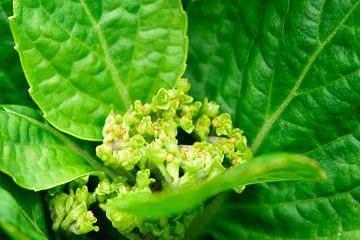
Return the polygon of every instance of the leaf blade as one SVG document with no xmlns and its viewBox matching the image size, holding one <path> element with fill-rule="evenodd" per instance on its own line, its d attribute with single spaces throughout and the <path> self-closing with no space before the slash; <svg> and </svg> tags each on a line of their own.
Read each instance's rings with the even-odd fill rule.
<svg viewBox="0 0 360 240">
<path fill-rule="evenodd" d="M 231 44 L 231 50 L 237 58 L 246 58 L 246 54 L 238 53 L 237 48 L 244 48 L 248 53 L 249 58 L 244 67 L 238 68 L 239 73 L 231 80 L 238 84 L 240 89 L 239 95 L 226 96 L 222 93 L 215 94 L 211 99 L 224 99 L 228 102 L 236 102 L 238 107 L 233 119 L 244 131 L 257 154 L 262 154 L 274 151 L 288 151 L 307 155 L 319 161 L 330 178 L 320 183 L 307 183 L 301 182 L 265 184 L 249 187 L 241 196 L 230 195 L 213 211 L 209 205 L 211 215 L 207 225 L 203 225 L 204 232 L 218 239 L 258 238 L 265 239 L 280 238 L 284 239 L 303 238 L 357 238 L 360 222 L 354 217 L 360 213 L 358 191 L 359 181 L 358 177 L 359 139 L 359 78 L 359 44 L 357 39 L 359 22 L 359 1 L 342 2 L 328 1 L 313 2 L 305 1 L 267 1 L 262 11 L 252 6 L 250 12 L 257 11 L 259 20 L 254 23 L 229 19 L 228 24 L 239 29 L 258 28 L 253 45 L 250 47 L 234 38 L 224 39 L 225 44 Z M 189 19 L 191 28 L 192 15 L 198 22 L 207 19 L 207 15 L 197 7 L 205 1 L 198 1 L 189 6 Z M 190 31 L 190 39 L 201 39 L 205 33 Z M 229 10 L 219 1 L 215 1 L 219 9 L 223 9 L 222 16 L 227 16 Z M 224 70 L 218 75 L 219 85 L 223 84 L 222 79 L 230 78 Z M 251 34 L 241 31 L 237 38 L 249 38 Z M 270 131 L 260 130 L 267 120 Z M 210 23 L 209 29 L 219 26 L 217 22 Z M 206 75 L 196 68 L 199 73 L 199 79 Z M 296 94 L 292 97 L 291 90 L 297 88 Z M 278 117 L 270 118 L 275 112 Z M 194 48 L 195 52 L 203 51 Z M 238 4 L 245 4 L 242 0 Z M 245 11 L 238 8 L 238 12 Z M 234 217 L 241 214 L 241 218 Z"/>
<path fill-rule="evenodd" d="M 91 165 L 95 161 L 79 149 L 75 150 L 75 144 L 41 120 L 41 117 L 38 112 L 26 107 L 16 106 L 2 106 L 0 110 L 0 121 L 2 122 L 0 134 L 0 170 L 11 176 L 17 184 L 25 188 L 38 191 L 54 187 L 85 175 L 96 174 L 100 171 Z"/>
<path fill-rule="evenodd" d="M 146 100 L 161 86 L 171 87 L 184 70 L 187 48 L 186 19 L 179 0 L 158 0 L 154 2 L 126 1 L 105 1 L 93 2 L 82 0 L 75 2 L 66 2 L 54 0 L 49 2 L 19 0 L 15 5 L 15 11 L 10 23 L 27 79 L 31 87 L 30 94 L 45 114 L 48 121 L 62 131 L 83 139 L 92 140 L 101 140 L 101 131 L 105 118 L 111 111 L 124 112 L 132 101 L 136 99 Z M 77 12 L 67 21 L 63 21 L 63 16 L 69 13 L 67 9 L 72 9 Z M 39 24 L 32 24 L 35 20 Z"/>
<path fill-rule="evenodd" d="M 241 185 L 246 185 L 264 182 L 300 180 L 311 180 L 324 178 L 324 176 L 316 162 L 300 155 L 295 155 L 283 153 L 273 153 L 275 154 L 264 155 L 231 169 L 209 181 L 195 183 L 190 186 L 170 192 L 165 193 L 152 197 L 147 193 L 142 193 L 125 196 L 121 196 L 109 201 L 105 204 L 105 208 L 115 208 L 121 211 L 126 211 L 147 218 L 157 218 L 181 212 L 194 207 L 211 197 L 222 192 L 226 191 Z"/>
<path fill-rule="evenodd" d="M 19 104 L 31 106 L 35 106 L 34 105 L 26 90 L 28 87 L 25 77 L 21 68 L 20 62 L 15 50 L 14 49 L 14 42 L 11 33 L 8 20 L 8 16 L 10 16 L 12 11 L 12 1 L 1 1 L 0 6 L 0 33 L 1 37 L 0 42 L 0 50 L 2 53 L 0 57 L 0 103 L 5 104 Z"/>
<path fill-rule="evenodd" d="M 24 190 L 13 184 L 9 178 L 1 174 L 0 175 L 1 182 L 0 185 L 0 200 L 1 204 L 0 215 L 0 226 L 8 235 L 14 239 L 48 239 L 45 224 L 45 218 L 44 211 L 41 200 L 40 194 Z"/>
</svg>

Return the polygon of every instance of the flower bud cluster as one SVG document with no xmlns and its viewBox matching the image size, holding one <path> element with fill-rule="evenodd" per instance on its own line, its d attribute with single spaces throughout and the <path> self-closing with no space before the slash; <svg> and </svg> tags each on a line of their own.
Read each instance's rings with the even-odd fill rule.
<svg viewBox="0 0 360 240">
<path fill-rule="evenodd" d="M 93 195 L 89 194 L 88 189 L 86 185 L 77 186 L 75 190 L 70 188 L 68 194 L 61 191 L 63 189 L 59 189 L 60 191 L 54 192 L 51 194 L 53 195 L 50 200 L 50 211 L 53 222 L 52 228 L 56 231 L 61 227 L 61 229 L 66 230 L 78 235 L 87 233 L 91 231 L 98 231 L 99 227 L 94 225 L 97 220 L 92 211 L 88 210 L 89 206 L 96 201 Z"/>
<path fill-rule="evenodd" d="M 180 186 L 197 179 L 209 179 L 226 170 L 225 165 L 234 166 L 251 158 L 251 152 L 246 144 L 246 139 L 242 134 L 241 130 L 233 127 L 230 115 L 226 113 L 219 114 L 219 105 L 206 99 L 202 102 L 193 100 L 187 93 L 191 86 L 186 79 L 179 79 L 174 89 L 167 90 L 162 87 L 153 98 L 151 103 L 142 104 L 139 100 L 135 101 L 128 111 L 123 116 L 112 112 L 107 119 L 103 130 L 104 142 L 96 148 L 98 157 L 104 161 L 105 165 L 130 171 L 136 171 L 156 167 L 165 180 L 161 188 Z M 179 144 L 179 130 L 184 132 L 196 142 L 192 145 L 185 145 Z"/>
<path fill-rule="evenodd" d="M 176 83 L 175 88 L 167 90 L 162 87 L 152 99 L 151 103 L 143 103 L 139 100 L 135 101 L 127 112 L 122 115 L 111 112 L 107 119 L 103 130 L 104 142 L 96 148 L 97 156 L 104 161 L 105 165 L 117 169 L 122 169 L 136 175 L 136 182 L 132 187 L 124 188 L 122 192 L 115 191 L 120 194 L 126 194 L 144 191 L 151 193 L 158 190 L 182 186 L 200 179 L 210 179 L 225 171 L 227 167 L 235 166 L 249 160 L 252 156 L 241 130 L 233 127 L 230 115 L 226 113 L 219 114 L 219 105 L 206 99 L 202 102 L 194 100 L 188 93 L 190 85 L 186 79 L 179 79 Z M 175 216 L 162 218 L 155 221 L 141 219 L 130 214 L 107 209 L 106 215 L 112 222 L 113 226 L 126 236 L 131 236 L 137 230 L 144 236 L 164 239 L 181 238 L 194 216 L 195 210 Z M 240 186 L 235 190 L 240 191 L 244 188 Z M 184 144 L 190 140 L 194 144 Z"/>
</svg>

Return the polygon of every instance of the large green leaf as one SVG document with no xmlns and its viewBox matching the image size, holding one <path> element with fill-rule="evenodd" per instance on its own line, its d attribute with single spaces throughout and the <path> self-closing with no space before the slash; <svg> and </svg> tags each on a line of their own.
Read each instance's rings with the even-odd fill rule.
<svg viewBox="0 0 360 240">
<path fill-rule="evenodd" d="M 28 86 L 26 80 L 20 64 L 19 58 L 14 48 L 14 44 L 11 33 L 8 21 L 8 17 L 12 14 L 12 0 L 2 0 L 0 3 L 0 52 L 1 52 L 0 57 L 0 103 L 7 103 L 29 105 L 34 105 L 27 91 Z"/>
<path fill-rule="evenodd" d="M 53 128 L 42 119 L 38 112 L 26 107 L 16 106 L 1 106 L 0 111 L 0 170 L 11 176 L 17 184 L 25 188 L 35 190 L 41 190 L 50 188 L 65 183 L 74 179 L 85 175 L 94 174 L 100 171 L 106 171 L 102 164 L 97 162 L 89 153 L 82 149 L 71 139 L 65 136 Z"/>
<path fill-rule="evenodd" d="M 133 100 L 137 99 L 146 100 L 162 86 L 171 87 L 184 70 L 187 51 L 187 39 L 185 32 L 187 27 L 186 16 L 182 9 L 180 0 L 161 0 L 151 1 L 129 0 L 106 0 L 98 1 L 80 0 L 74 1 L 52 0 L 15 0 L 14 16 L 10 23 L 25 74 L 30 85 L 30 94 L 45 114 L 46 119 L 59 129 L 80 138 L 92 140 L 102 140 L 101 131 L 106 117 L 112 109 L 119 112 L 125 111 Z"/>
<path fill-rule="evenodd" d="M 114 208 L 121 211 L 126 211 L 147 218 L 158 218 L 181 212 L 194 207 L 202 203 L 207 199 L 219 193 L 241 186 L 258 183 L 267 182 L 298 180 L 314 180 L 323 178 L 323 174 L 316 162 L 303 156 L 283 153 L 273 153 L 275 154 L 263 155 L 243 164 L 228 170 L 224 173 L 208 181 L 199 182 L 183 188 L 173 191 L 165 192 L 159 195 L 151 195 L 147 192 L 139 192 L 132 194 L 122 195 L 114 199 L 109 200 L 106 204 L 106 208 Z"/>
<path fill-rule="evenodd" d="M 25 190 L 17 186 L 6 176 L 0 173 L 0 227 L 10 236 L 15 240 L 22 239 L 47 239 L 47 234 L 44 211 L 41 199 L 40 193 L 35 193 L 31 191 Z"/>
<path fill-rule="evenodd" d="M 301 0 L 297 1 L 255 1 L 251 4 L 247 1 L 238 0 L 235 4 L 229 5 L 219 0 L 199 0 L 191 3 L 188 8 L 190 45 L 189 68 L 187 73 L 207 97 L 221 101 L 223 109 L 234 109 L 233 116 L 237 125 L 244 129 L 255 155 L 276 151 L 286 151 L 306 154 L 317 160 L 328 175 L 328 180 L 320 183 L 303 182 L 264 184 L 251 187 L 239 196 L 231 195 L 210 204 L 204 215 L 209 220 L 193 226 L 218 239 L 237 239 L 340 238 L 357 239 L 360 234 L 360 126 L 360 1 Z M 209 48 L 213 42 L 214 48 Z"/>
</svg>

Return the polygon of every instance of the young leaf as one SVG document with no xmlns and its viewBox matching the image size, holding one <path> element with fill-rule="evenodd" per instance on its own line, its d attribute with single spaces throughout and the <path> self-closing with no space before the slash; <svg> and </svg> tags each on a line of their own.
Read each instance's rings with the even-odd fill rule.
<svg viewBox="0 0 360 240">
<path fill-rule="evenodd" d="M 10 103 L 15 104 L 19 104 L 32 106 L 34 105 L 26 90 L 28 86 L 20 64 L 19 58 L 14 48 L 14 44 L 11 33 L 8 21 L 8 16 L 12 15 L 12 0 L 0 1 L 0 53 L 1 51 L 0 60 L 0 103 L 6 104 Z"/>
<path fill-rule="evenodd" d="M 10 21 L 11 27 L 26 77 L 31 87 L 30 94 L 45 114 L 46 119 L 59 129 L 77 137 L 90 140 L 101 140 L 101 131 L 106 117 L 111 110 L 121 112 L 125 111 L 133 100 L 137 99 L 146 100 L 156 92 L 160 86 L 171 87 L 184 70 L 187 51 L 187 39 L 185 32 L 187 27 L 186 16 L 182 9 L 180 0 L 167 0 L 145 1 L 134 0 L 116 1 L 109 0 L 95 1 L 80 0 L 74 1 L 51 0 L 47 1 L 32 0 L 28 1 L 15 0 L 14 16 Z"/>
<path fill-rule="evenodd" d="M 45 224 L 44 210 L 42 206 L 41 198 L 39 193 L 36 193 L 22 189 L 17 186 L 7 177 L 0 173 L 0 227 L 13 239 L 32 239 L 36 240 L 41 239 L 48 239 Z"/>
<path fill-rule="evenodd" d="M 283 153 L 274 153 L 267 155 L 263 155 L 245 163 L 239 165 L 208 181 L 202 182 L 201 181 L 186 187 L 173 191 L 165 192 L 157 196 L 152 197 L 146 192 L 142 194 L 142 192 L 131 195 L 123 195 L 109 201 L 105 204 L 105 208 L 116 208 L 117 210 L 126 211 L 147 218 L 157 218 L 169 215 L 193 208 L 207 199 L 221 192 L 240 186 L 264 182 L 286 181 L 297 180 L 313 180 L 323 178 L 323 174 L 316 162 L 303 156 Z"/>
<path fill-rule="evenodd" d="M 5 105 L 0 107 L 0 122 L 2 123 L 0 127 L 0 170 L 11 176 L 17 184 L 27 189 L 38 190 L 47 189 L 65 183 L 74 179 L 85 175 L 94 174 L 102 170 L 102 164 L 97 164 L 97 160 L 92 158 L 87 152 L 79 147 L 69 138 L 63 135 L 44 122 L 38 112 L 26 107 Z"/>
<path fill-rule="evenodd" d="M 252 6 L 246 1 L 238 0 L 236 5 L 228 5 L 221 1 L 201 1 L 193 1 L 188 8 L 190 27 L 190 61 L 193 67 L 187 74 L 195 77 L 195 81 L 203 79 L 199 85 L 207 90 L 206 95 L 213 99 L 223 99 L 222 108 L 235 108 L 233 116 L 237 123 L 247 134 L 252 149 L 258 154 L 275 151 L 287 151 L 305 154 L 317 160 L 328 175 L 328 180 L 318 183 L 302 182 L 263 184 L 249 188 L 241 196 L 230 195 L 215 207 L 210 206 L 206 212 L 208 224 L 193 226 L 218 239 L 232 239 L 253 238 L 257 239 L 292 238 L 333 238 L 342 237 L 352 239 L 357 238 L 360 227 L 360 194 L 359 190 L 360 182 L 359 160 L 360 152 L 360 63 L 359 59 L 360 51 L 359 33 L 360 21 L 360 1 L 274 1 L 254 1 Z M 211 93 L 213 76 L 217 78 L 216 84 L 220 86 L 233 86 L 234 92 L 219 91 Z M 200 39 L 219 43 L 211 56 L 207 48 L 200 45 Z M 231 71 L 226 71 L 224 67 L 216 71 L 214 66 L 226 66 L 227 56 L 231 56 Z M 209 59 L 213 59 L 208 63 L 201 63 L 202 59 Z M 230 29 L 240 29 L 236 33 Z M 221 52 L 219 48 L 226 48 Z"/>
</svg>

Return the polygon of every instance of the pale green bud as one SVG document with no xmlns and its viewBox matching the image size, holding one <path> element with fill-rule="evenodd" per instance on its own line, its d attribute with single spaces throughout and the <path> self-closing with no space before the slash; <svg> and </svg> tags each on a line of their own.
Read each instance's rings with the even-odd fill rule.
<svg viewBox="0 0 360 240">
<path fill-rule="evenodd" d="M 161 141 L 158 139 L 157 139 L 153 141 L 147 146 L 148 156 L 151 162 L 152 161 L 155 165 L 159 165 L 163 164 L 166 159 L 166 152 L 164 148 L 163 150 L 163 145 Z"/>
<path fill-rule="evenodd" d="M 150 116 L 147 116 L 143 117 L 137 127 L 137 131 L 141 134 L 143 135 L 147 133 L 152 124 L 151 118 Z"/>
<path fill-rule="evenodd" d="M 213 119 L 212 122 L 213 127 L 216 129 L 216 134 L 219 136 L 228 136 L 232 131 L 232 123 L 231 116 L 227 113 L 223 113 Z"/>
<path fill-rule="evenodd" d="M 168 91 L 163 88 L 162 87 L 154 97 L 153 99 L 153 103 L 155 107 L 161 110 L 164 110 L 168 109 L 170 105 L 169 96 L 167 92 Z"/>
<path fill-rule="evenodd" d="M 191 86 L 190 85 L 190 84 L 187 79 L 183 78 L 179 78 L 176 82 L 175 88 L 180 91 L 184 93 L 187 93 L 189 90 Z"/>
<path fill-rule="evenodd" d="M 193 132 L 194 128 L 194 126 L 191 115 L 186 115 L 182 116 L 179 120 L 179 124 L 180 126 L 185 132 L 189 133 L 189 134 Z"/>
<path fill-rule="evenodd" d="M 202 141 L 206 140 L 206 139 L 210 132 L 211 122 L 210 118 L 204 114 L 197 119 L 195 123 L 195 127 L 194 131 L 195 133 L 199 138 Z"/>
<path fill-rule="evenodd" d="M 112 222 L 112 226 L 118 230 L 120 232 L 124 234 L 130 233 L 136 227 L 141 225 L 143 220 L 140 218 L 134 215 L 125 212 L 121 212 L 114 209 L 107 209 L 106 211 L 106 215 L 108 219 Z"/>
<path fill-rule="evenodd" d="M 136 135 L 132 137 L 129 140 L 129 147 L 130 147 L 134 149 L 138 148 L 142 148 L 145 144 L 146 143 L 144 137 L 140 135 Z"/>
<path fill-rule="evenodd" d="M 203 102 L 201 112 L 205 115 L 210 116 L 208 117 L 213 118 L 218 115 L 220 106 L 216 103 L 214 101 L 210 101 L 210 103 L 206 97 Z"/>
<path fill-rule="evenodd" d="M 149 186 L 152 183 L 156 181 L 154 178 L 150 178 L 150 170 L 148 169 L 144 170 L 140 170 L 137 172 L 136 179 L 135 190 L 140 191 L 150 191 L 151 193 L 151 190 Z"/>
</svg>

